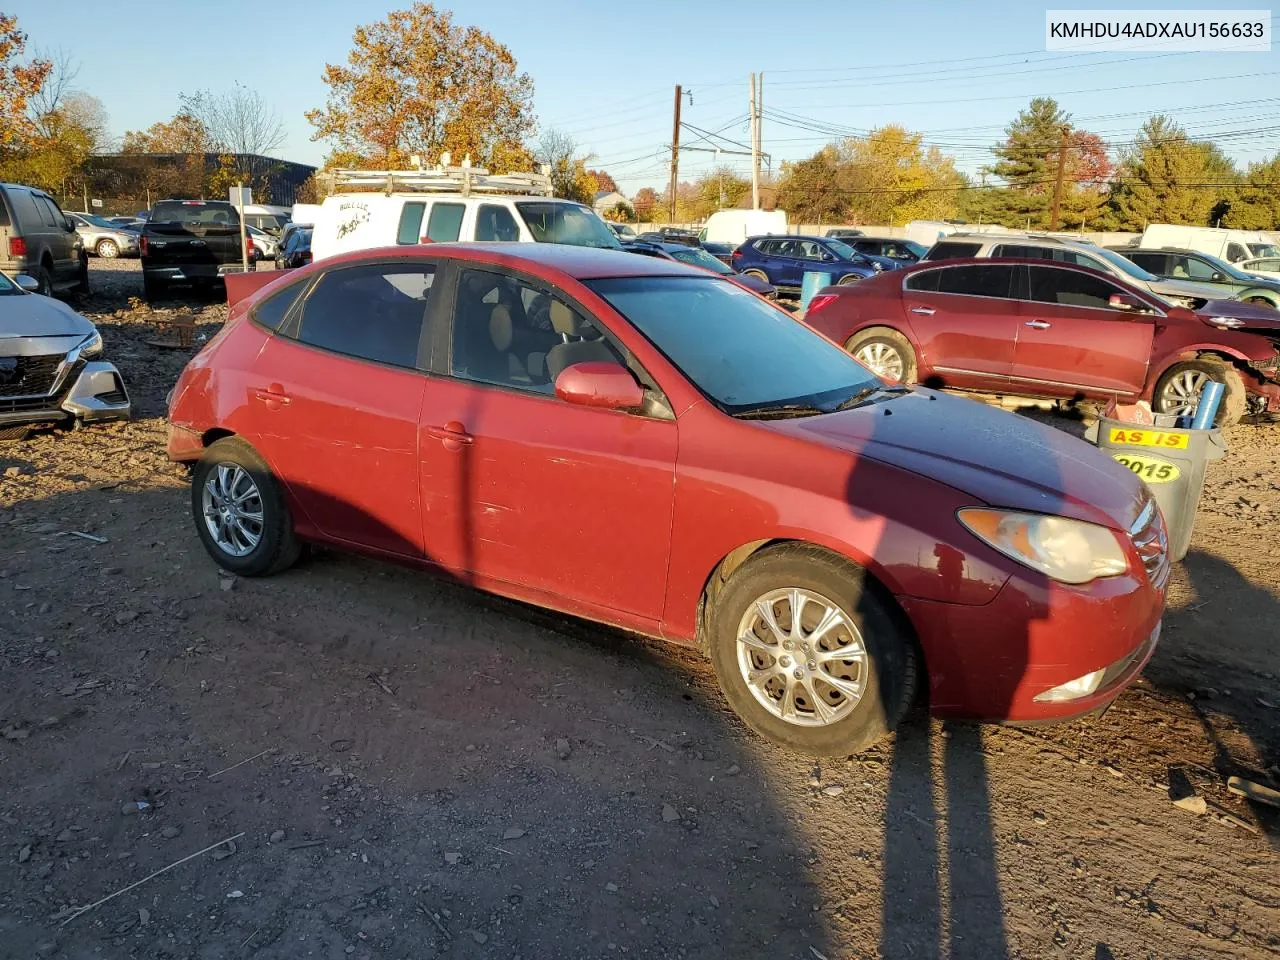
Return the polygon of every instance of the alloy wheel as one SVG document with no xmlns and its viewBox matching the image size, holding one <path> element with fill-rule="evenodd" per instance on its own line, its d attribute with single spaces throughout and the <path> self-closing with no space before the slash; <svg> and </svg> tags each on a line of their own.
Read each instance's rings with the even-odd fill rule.
<svg viewBox="0 0 1280 960">
<path fill-rule="evenodd" d="M 263 503 L 260 491 L 250 474 L 240 465 L 233 463 L 220 463 L 209 474 L 202 489 L 201 504 L 207 532 L 220 550 L 232 557 L 244 557 L 251 553 L 261 541 L 264 532 Z"/>
<path fill-rule="evenodd" d="M 767 592 L 750 605 L 742 617 L 737 632 L 737 658 L 741 676 L 755 699 L 775 717 L 797 726 L 818 727 L 834 724 L 848 716 L 862 699 L 869 677 L 869 661 L 860 631 L 840 607 L 822 595 L 804 588 L 788 587 Z"/>
<path fill-rule="evenodd" d="M 116 258 L 118 255 L 118 247 L 114 241 L 108 239 L 100 242 L 96 251 L 99 257 L 106 259 Z"/>
<path fill-rule="evenodd" d="M 873 341 L 862 345 L 854 353 L 854 357 L 883 379 L 902 381 L 905 370 L 905 363 L 901 353 L 890 344 L 879 341 Z"/>
<path fill-rule="evenodd" d="M 1200 397 L 1205 387 L 1212 378 L 1202 370 L 1186 369 L 1171 377 L 1164 385 L 1158 400 L 1159 412 L 1175 416 L 1193 416 L 1199 404 Z"/>
</svg>

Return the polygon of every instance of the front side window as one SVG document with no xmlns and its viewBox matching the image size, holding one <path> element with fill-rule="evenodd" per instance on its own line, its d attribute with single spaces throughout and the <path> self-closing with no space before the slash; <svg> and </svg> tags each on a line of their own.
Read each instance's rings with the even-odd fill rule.
<svg viewBox="0 0 1280 960">
<path fill-rule="evenodd" d="M 422 222 L 426 205 L 421 202 L 406 202 L 402 208 L 397 233 L 397 244 L 403 245 L 418 244 L 420 239 Z"/>
<path fill-rule="evenodd" d="M 515 220 L 510 211 L 504 206 L 493 204 L 482 204 L 478 209 L 476 218 L 475 237 L 476 241 L 502 241 L 507 242 L 519 240 L 519 230 Z"/>
<path fill-rule="evenodd" d="M 597 325 L 560 299 L 517 278 L 481 270 L 463 270 L 458 283 L 451 334 L 450 371 L 453 376 L 485 384 L 508 387 L 553 396 L 555 378 L 570 364 L 592 360 L 624 361 L 622 354 L 611 344 Z"/>
<path fill-rule="evenodd" d="M 437 202 L 432 205 L 428 221 L 427 236 L 432 242 L 453 242 L 459 240 L 462 222 L 466 209 L 465 204 Z"/>
<path fill-rule="evenodd" d="M 1110 309 L 1109 298 L 1114 294 L 1123 293 L 1119 288 L 1099 277 L 1077 271 L 1034 266 L 1030 270 L 1030 299 L 1037 302 L 1068 306 Z"/>
<path fill-rule="evenodd" d="M 418 366 L 419 343 L 434 276 L 434 265 L 414 263 L 370 264 L 334 270 L 321 278 L 303 304 L 295 336 L 300 342 L 346 356 L 409 368 Z"/>
<path fill-rule="evenodd" d="M 585 283 L 622 315 L 682 372 L 687 379 L 722 410 L 734 416 L 780 408 L 798 413 L 833 409 L 863 390 L 880 386 L 881 382 L 850 355 L 787 314 L 730 281 L 712 277 L 645 277 L 591 280 Z"/>
<path fill-rule="evenodd" d="M 1218 271 L 1211 265 L 1197 258 L 1175 254 L 1172 258 L 1172 268 L 1171 273 L 1173 277 L 1204 281 L 1213 281 L 1218 275 Z"/>
</svg>

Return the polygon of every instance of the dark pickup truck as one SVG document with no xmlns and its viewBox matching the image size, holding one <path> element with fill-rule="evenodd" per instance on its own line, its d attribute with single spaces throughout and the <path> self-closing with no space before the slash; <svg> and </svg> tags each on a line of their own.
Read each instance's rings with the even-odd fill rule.
<svg viewBox="0 0 1280 960">
<path fill-rule="evenodd" d="M 234 206 L 227 201 L 209 200 L 167 200 L 156 203 L 142 230 L 139 245 L 142 264 L 145 296 L 148 302 L 164 295 L 170 285 L 189 284 L 202 291 L 209 291 L 228 273 L 242 272 L 243 264 L 239 216 Z"/>
</svg>

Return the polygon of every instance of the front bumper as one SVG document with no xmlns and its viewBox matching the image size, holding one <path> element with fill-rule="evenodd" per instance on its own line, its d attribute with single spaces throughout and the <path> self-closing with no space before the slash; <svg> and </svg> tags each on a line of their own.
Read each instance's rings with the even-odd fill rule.
<svg viewBox="0 0 1280 960">
<path fill-rule="evenodd" d="M 1069 719 L 1104 707 L 1136 679 L 1158 643 L 1165 596 L 1140 573 L 1097 580 L 1080 587 L 1013 576 L 989 604 L 971 606 L 910 598 L 901 601 L 916 630 L 929 674 L 931 710 L 938 715 L 1017 723 Z M 1038 695 L 1099 669 L 1107 672 L 1092 694 L 1067 701 L 1036 701 Z"/>
<path fill-rule="evenodd" d="M 131 404 L 121 376 L 113 364 L 105 361 L 94 361 L 75 365 L 65 379 L 55 387 L 55 393 L 41 397 L 0 398 L 0 427 L 55 423 L 74 418 L 87 422 L 128 419 L 131 411 Z"/>
</svg>

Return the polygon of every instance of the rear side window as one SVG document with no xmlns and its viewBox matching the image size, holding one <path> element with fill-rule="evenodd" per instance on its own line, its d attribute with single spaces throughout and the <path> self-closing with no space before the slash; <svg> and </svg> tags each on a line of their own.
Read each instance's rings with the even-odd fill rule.
<svg viewBox="0 0 1280 960">
<path fill-rule="evenodd" d="M 397 236 L 397 244 L 417 244 L 421 235 L 421 227 L 425 209 L 425 204 L 420 202 L 408 202 L 402 207 Z"/>
<path fill-rule="evenodd" d="M 504 205 L 484 204 L 478 208 L 474 238 L 478 241 L 517 241 L 519 237 L 519 229 L 511 213 Z"/>
<path fill-rule="evenodd" d="M 417 367 L 419 345 L 434 276 L 434 266 L 414 263 L 366 264 L 332 271 L 321 278 L 303 304 L 295 338 L 311 346 L 352 357 L 409 368 Z"/>
<path fill-rule="evenodd" d="M 459 240 L 462 222 L 466 209 L 464 204 L 436 202 L 432 206 L 428 222 L 427 237 L 434 242 L 451 242 Z"/>
<path fill-rule="evenodd" d="M 936 292 L 938 288 L 940 270 L 927 270 L 907 276 L 904 282 L 904 289 L 913 291 L 926 292 Z"/>
<path fill-rule="evenodd" d="M 10 216 L 8 211 L 7 196 L 7 192 L 0 189 L 0 227 L 7 227 L 11 225 Z"/>
<path fill-rule="evenodd" d="M 251 314 L 251 319 L 261 325 L 275 331 L 279 330 L 291 308 L 296 301 L 302 289 L 306 286 L 306 282 L 293 284 L 284 290 L 277 292 L 254 307 Z"/>
<path fill-rule="evenodd" d="M 1034 266 L 1030 270 L 1030 299 L 1037 302 L 1069 306 L 1109 309 L 1109 296 L 1122 292 L 1118 288 L 1099 277 L 1075 271 Z"/>
<path fill-rule="evenodd" d="M 935 244 L 923 259 L 930 260 L 942 260 L 966 258 L 975 256 L 981 248 L 981 242 L 942 241 Z"/>
<path fill-rule="evenodd" d="M 1013 265 L 998 264 L 992 265 L 976 264 L 954 267 L 937 271 L 938 281 L 937 292 L 945 293 L 1007 299 L 1011 297 L 1014 272 Z"/>
<path fill-rule="evenodd" d="M 1162 254 L 1146 254 L 1134 252 L 1122 255 L 1144 269 L 1158 276 L 1166 275 L 1166 256 Z"/>
<path fill-rule="evenodd" d="M 58 221 L 54 206 L 45 197 L 34 197 L 37 206 L 40 211 L 44 224 L 49 227 L 57 227 Z"/>
</svg>

